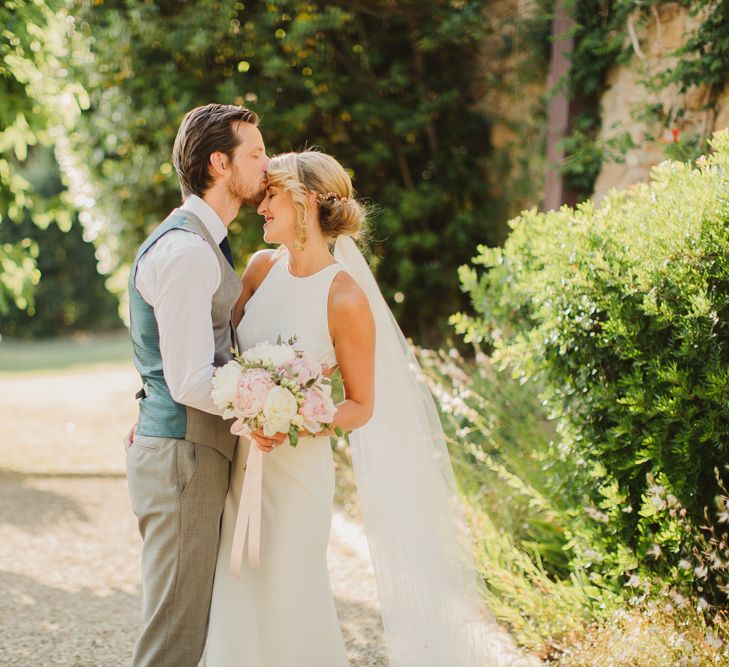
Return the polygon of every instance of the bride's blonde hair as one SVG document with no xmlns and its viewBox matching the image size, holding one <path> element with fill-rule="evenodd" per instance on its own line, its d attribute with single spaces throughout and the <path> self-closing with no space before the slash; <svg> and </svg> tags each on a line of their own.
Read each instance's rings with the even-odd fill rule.
<svg viewBox="0 0 729 667">
<path fill-rule="evenodd" d="M 271 159 L 267 169 L 268 185 L 279 187 L 290 193 L 297 214 L 296 225 L 296 247 L 301 250 L 306 239 L 305 219 L 308 213 L 308 194 L 314 191 L 319 211 L 319 222 L 321 230 L 329 242 L 333 243 L 339 235 L 346 235 L 357 239 L 362 235 L 366 214 L 365 206 L 356 199 L 350 177 L 338 161 L 331 156 L 317 151 L 308 151 L 283 153 Z"/>
</svg>

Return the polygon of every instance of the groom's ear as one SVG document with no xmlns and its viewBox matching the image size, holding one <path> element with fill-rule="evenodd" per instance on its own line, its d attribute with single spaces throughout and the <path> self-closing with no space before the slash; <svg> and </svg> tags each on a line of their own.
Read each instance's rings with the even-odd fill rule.
<svg viewBox="0 0 729 667">
<path fill-rule="evenodd" d="M 227 155 L 220 151 L 215 151 L 210 154 L 209 159 L 209 167 L 214 177 L 225 175 L 229 169 L 229 159 Z"/>
</svg>

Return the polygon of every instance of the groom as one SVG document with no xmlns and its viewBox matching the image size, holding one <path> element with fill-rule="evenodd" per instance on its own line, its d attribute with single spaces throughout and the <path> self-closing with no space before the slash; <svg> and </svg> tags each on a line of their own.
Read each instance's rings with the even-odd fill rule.
<svg viewBox="0 0 729 667">
<path fill-rule="evenodd" d="M 139 393 L 139 423 L 127 445 L 127 472 L 130 497 L 142 537 L 142 629 L 134 648 L 133 667 L 196 667 L 204 649 L 222 513 L 236 439 L 209 396 L 214 368 L 229 361 L 234 344 L 231 311 L 241 292 L 241 282 L 233 267 L 226 230 L 244 204 L 257 205 L 263 198 L 268 160 L 255 113 L 240 106 L 211 104 L 191 110 L 181 122 L 172 153 L 184 201 L 143 242 L 133 264 L 129 283 L 130 323 L 134 360 L 145 387 Z"/>
</svg>

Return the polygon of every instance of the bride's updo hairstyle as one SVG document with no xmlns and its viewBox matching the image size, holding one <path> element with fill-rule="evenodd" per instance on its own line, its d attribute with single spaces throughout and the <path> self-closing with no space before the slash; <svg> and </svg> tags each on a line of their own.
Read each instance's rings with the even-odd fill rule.
<svg viewBox="0 0 729 667">
<path fill-rule="evenodd" d="M 297 213 L 296 234 L 296 247 L 301 250 L 306 239 L 305 221 L 308 211 L 308 194 L 314 191 L 319 210 L 319 222 L 321 230 L 330 243 L 334 243 L 339 235 L 347 235 L 356 239 L 362 236 L 366 213 L 365 206 L 355 198 L 351 178 L 335 158 L 327 154 L 311 150 L 300 152 L 291 152 L 278 155 L 270 160 L 267 170 L 268 185 L 279 187 L 290 193 Z"/>
</svg>

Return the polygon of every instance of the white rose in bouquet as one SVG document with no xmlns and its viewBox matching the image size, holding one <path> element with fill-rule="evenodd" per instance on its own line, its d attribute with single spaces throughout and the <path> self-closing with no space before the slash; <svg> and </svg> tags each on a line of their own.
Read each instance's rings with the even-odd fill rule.
<svg viewBox="0 0 729 667">
<path fill-rule="evenodd" d="M 279 386 L 274 386 L 269 392 L 263 405 L 262 414 L 264 418 L 263 429 L 264 434 L 268 437 L 272 436 L 278 432 L 288 433 L 292 419 L 297 416 L 298 406 L 296 398 L 287 388 Z"/>
<path fill-rule="evenodd" d="M 259 363 L 276 367 L 281 367 L 290 362 L 296 357 L 296 352 L 292 345 L 284 343 L 278 345 L 274 345 L 267 342 L 262 342 L 245 351 L 242 356 L 245 361 L 249 363 Z"/>
<path fill-rule="evenodd" d="M 233 416 L 232 403 L 237 392 L 241 374 L 241 366 L 235 361 L 231 361 L 226 364 L 215 371 L 212 380 L 212 387 L 211 396 L 214 403 L 218 408 L 224 410 L 223 417 L 226 419 Z"/>
</svg>

